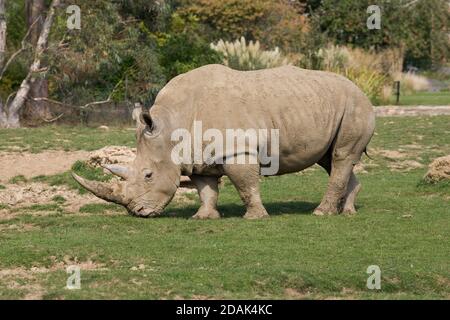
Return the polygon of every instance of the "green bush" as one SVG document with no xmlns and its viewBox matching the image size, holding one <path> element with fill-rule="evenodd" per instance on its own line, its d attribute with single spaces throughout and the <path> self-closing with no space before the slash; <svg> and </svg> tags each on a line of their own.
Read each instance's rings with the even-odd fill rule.
<svg viewBox="0 0 450 320">
<path fill-rule="evenodd" d="M 207 64 L 221 63 L 221 56 L 215 51 L 210 48 L 209 44 L 194 34 L 182 33 L 178 34 L 168 35 L 166 40 L 159 50 L 160 54 L 160 62 L 164 69 L 165 75 L 168 80 L 178 75 Z"/>
</svg>

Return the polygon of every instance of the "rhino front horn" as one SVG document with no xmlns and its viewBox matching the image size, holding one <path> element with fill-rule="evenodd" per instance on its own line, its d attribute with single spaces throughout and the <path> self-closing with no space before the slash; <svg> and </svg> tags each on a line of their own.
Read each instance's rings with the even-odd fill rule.
<svg viewBox="0 0 450 320">
<path fill-rule="evenodd" d="M 128 167 L 117 165 L 102 165 L 102 167 L 106 169 L 113 174 L 126 180 L 131 176 L 130 169 L 126 168 Z"/>
<path fill-rule="evenodd" d="M 92 193 L 96 196 L 104 200 L 116 203 L 122 205 L 127 205 L 127 204 L 123 196 L 119 191 L 121 185 L 117 185 L 99 182 L 87 180 L 83 178 L 72 172 L 73 178 L 83 187 Z"/>
</svg>

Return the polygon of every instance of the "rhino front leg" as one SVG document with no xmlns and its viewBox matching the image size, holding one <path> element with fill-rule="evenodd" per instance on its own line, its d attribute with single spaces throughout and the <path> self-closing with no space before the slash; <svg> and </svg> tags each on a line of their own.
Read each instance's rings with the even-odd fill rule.
<svg viewBox="0 0 450 320">
<path fill-rule="evenodd" d="M 219 219 L 221 214 L 217 211 L 218 189 L 218 177 L 200 176 L 194 176 L 196 175 L 190 177 L 191 180 L 195 185 L 198 191 L 201 202 L 201 206 L 197 212 L 193 217 L 195 219 Z"/>
<path fill-rule="evenodd" d="M 232 164 L 228 165 L 223 165 L 225 173 L 230 179 L 236 188 L 242 200 L 246 206 L 247 211 L 243 218 L 250 219 L 257 219 L 269 217 L 269 216 L 261 201 L 259 187 L 259 165 L 243 164 Z"/>
</svg>

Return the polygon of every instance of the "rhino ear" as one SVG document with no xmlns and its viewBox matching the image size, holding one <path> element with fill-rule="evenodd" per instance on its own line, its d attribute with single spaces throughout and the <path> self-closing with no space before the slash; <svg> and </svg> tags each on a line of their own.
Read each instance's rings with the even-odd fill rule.
<svg viewBox="0 0 450 320">
<path fill-rule="evenodd" d="M 140 119 L 141 123 L 149 127 L 150 132 L 153 128 L 154 126 L 154 123 L 149 113 L 147 112 L 142 112 L 140 115 Z"/>
</svg>

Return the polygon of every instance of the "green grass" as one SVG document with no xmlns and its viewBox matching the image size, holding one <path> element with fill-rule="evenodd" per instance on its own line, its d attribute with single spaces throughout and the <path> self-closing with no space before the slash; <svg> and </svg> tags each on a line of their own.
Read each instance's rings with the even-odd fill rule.
<svg viewBox="0 0 450 320">
<path fill-rule="evenodd" d="M 121 206 L 113 204 L 101 204 L 98 203 L 94 204 L 88 204 L 81 207 L 79 211 L 82 213 L 101 214 L 105 213 L 109 211 L 116 212 L 126 213 L 126 210 Z"/>
<path fill-rule="evenodd" d="M 72 189 L 78 190 L 82 194 L 88 192 L 78 184 L 73 178 L 70 171 L 64 173 L 48 176 L 41 175 L 32 178 L 31 181 L 36 182 L 43 182 L 53 186 L 65 185 Z M 81 161 L 76 161 L 70 170 L 90 180 L 104 181 L 108 181 L 113 177 L 111 175 L 104 174 L 102 168 L 94 168 L 90 167 L 85 163 Z"/>
<path fill-rule="evenodd" d="M 240 200 L 230 182 L 226 180 L 220 194 L 219 209 L 226 217 L 216 221 L 198 221 L 187 219 L 197 210 L 198 197 L 190 196 L 197 204 L 172 203 L 166 211 L 174 214 L 154 219 L 140 219 L 127 216 L 124 210 L 111 205 L 88 205 L 81 208 L 82 214 L 52 214 L 45 216 L 26 213 L 38 208 L 22 209 L 23 213 L 10 220 L 0 220 L 0 269 L 14 270 L 18 268 L 47 267 L 50 271 L 17 278 L 23 287 L 11 286 L 11 278 L 0 278 L 0 298 L 20 298 L 39 287 L 45 299 L 113 299 L 207 298 L 332 298 L 403 299 L 448 299 L 450 295 L 450 257 L 449 188 L 448 183 L 426 184 L 422 182 L 426 167 L 406 172 L 391 172 L 388 167 L 391 161 L 373 152 L 369 162 L 379 165 L 359 175 L 363 188 L 358 199 L 358 212 L 357 216 L 315 217 L 310 214 L 318 204 L 326 187 L 327 175 L 319 169 L 296 174 L 262 179 L 262 199 L 272 218 L 261 221 L 247 221 L 239 217 L 245 212 Z M 384 118 L 378 120 L 377 133 L 369 150 L 382 149 L 398 150 L 412 144 L 424 146 L 408 156 L 425 164 L 434 157 L 450 154 L 450 145 L 448 140 L 450 117 L 426 118 Z M 81 271 L 81 290 L 64 290 L 68 275 L 63 268 L 53 268 L 55 261 L 67 260 L 80 262 L 93 261 L 100 269 Z M 380 266 L 382 274 L 381 291 L 371 291 L 366 288 L 367 268 L 370 264 Z M 58 202 L 37 209 L 52 212 L 58 209 Z M 27 231 L 6 228 L 11 225 L 34 226 Z"/>
<path fill-rule="evenodd" d="M 450 91 L 443 91 L 439 92 L 419 92 L 407 95 L 401 95 L 399 104 L 407 106 L 412 105 L 437 105 L 441 106 L 446 105 L 450 105 Z M 392 98 L 390 103 L 395 104 L 395 98 Z"/>
<path fill-rule="evenodd" d="M 11 130 L 7 129 L 0 129 L 0 151 L 27 151 L 35 153 L 50 149 L 70 151 L 75 150 L 83 150 L 92 151 L 113 144 L 117 145 L 134 146 L 134 138 L 135 130 L 124 128 L 111 128 L 107 131 L 96 128 L 59 126 L 45 126 L 37 128 L 23 128 Z"/>
<path fill-rule="evenodd" d="M 14 177 L 12 177 L 9 181 L 9 183 L 13 184 L 17 184 L 27 182 L 26 176 L 25 178 L 23 175 L 18 175 Z"/>
<path fill-rule="evenodd" d="M 58 196 L 54 196 L 52 199 L 52 201 L 53 201 L 59 204 L 63 204 L 67 201 L 63 196 L 57 195 Z"/>
</svg>

